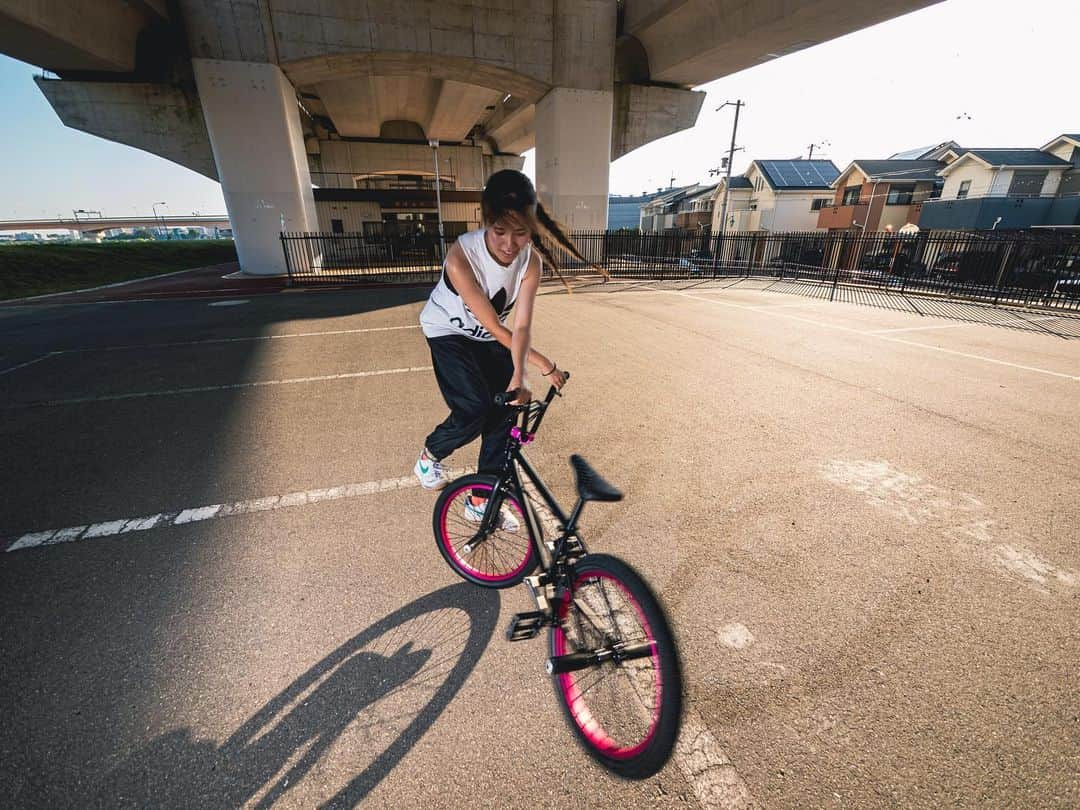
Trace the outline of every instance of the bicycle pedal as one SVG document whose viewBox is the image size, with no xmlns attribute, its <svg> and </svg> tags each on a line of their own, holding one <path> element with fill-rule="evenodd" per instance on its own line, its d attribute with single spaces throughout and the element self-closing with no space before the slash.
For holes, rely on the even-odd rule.
<svg viewBox="0 0 1080 810">
<path fill-rule="evenodd" d="M 507 637 L 510 642 L 532 639 L 536 637 L 544 626 L 545 614 L 539 610 L 530 612 L 518 613 L 512 617 L 507 633 Z"/>
</svg>

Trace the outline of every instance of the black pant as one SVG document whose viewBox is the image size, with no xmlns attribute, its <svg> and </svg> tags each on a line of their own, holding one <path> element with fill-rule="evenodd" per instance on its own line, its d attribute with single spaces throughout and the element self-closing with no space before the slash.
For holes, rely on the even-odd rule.
<svg viewBox="0 0 1080 810">
<path fill-rule="evenodd" d="M 451 413 L 426 439 L 426 448 L 430 455 L 440 460 L 482 435 L 478 471 L 495 474 L 501 470 L 504 462 L 509 429 L 513 424 L 513 415 L 509 408 L 494 406 L 494 395 L 505 391 L 513 375 L 513 363 L 510 351 L 495 341 L 477 341 L 457 336 L 428 338 L 437 383 Z"/>
</svg>

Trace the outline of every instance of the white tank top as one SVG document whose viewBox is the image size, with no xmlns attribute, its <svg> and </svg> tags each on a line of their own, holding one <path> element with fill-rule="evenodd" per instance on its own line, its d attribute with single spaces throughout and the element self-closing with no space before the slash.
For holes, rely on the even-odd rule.
<svg viewBox="0 0 1080 810">
<path fill-rule="evenodd" d="M 532 244 L 527 244 L 507 267 L 502 266 L 491 256 L 485 243 L 485 229 L 468 232 L 458 237 L 457 243 L 463 251 L 482 291 L 490 301 L 500 322 L 504 322 L 515 303 L 531 257 Z M 433 289 L 420 315 L 420 322 L 424 335 L 429 338 L 456 335 L 479 341 L 492 341 L 496 339 L 479 322 L 455 290 L 447 275 L 444 261 L 442 277 Z"/>
</svg>

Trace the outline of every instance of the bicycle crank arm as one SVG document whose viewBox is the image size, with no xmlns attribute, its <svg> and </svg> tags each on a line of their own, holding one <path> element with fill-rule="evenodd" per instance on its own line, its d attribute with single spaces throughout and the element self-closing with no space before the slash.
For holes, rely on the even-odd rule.
<svg viewBox="0 0 1080 810">
<path fill-rule="evenodd" d="M 620 647 L 602 649 L 594 651 L 570 653 L 566 655 L 549 657 L 546 663 L 546 672 L 552 675 L 561 674 L 593 667 L 610 660 L 617 662 L 652 656 L 654 649 L 654 644 L 650 640 Z"/>
</svg>

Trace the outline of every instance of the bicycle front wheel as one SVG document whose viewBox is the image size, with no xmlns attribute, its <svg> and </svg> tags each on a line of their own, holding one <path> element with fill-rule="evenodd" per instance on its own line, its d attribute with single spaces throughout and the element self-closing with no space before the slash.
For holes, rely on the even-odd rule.
<svg viewBox="0 0 1080 810">
<path fill-rule="evenodd" d="M 680 665 L 672 631 L 660 605 L 645 582 L 628 565 L 611 556 L 598 554 L 580 558 L 571 571 L 572 586 L 555 605 L 556 621 L 549 635 L 549 671 L 553 671 L 555 690 L 573 730 L 591 756 L 613 772 L 626 778 L 641 779 L 655 774 L 669 759 L 678 735 L 682 711 L 682 682 Z"/>
<path fill-rule="evenodd" d="M 538 555 L 529 535 L 523 508 L 513 496 L 505 495 L 491 531 L 485 537 L 479 534 L 481 521 L 498 483 L 497 476 L 474 474 L 455 479 L 442 492 L 436 502 L 433 517 L 433 526 L 436 543 L 444 559 L 457 574 L 468 581 L 484 587 L 505 588 L 518 584 L 535 569 L 538 563 Z"/>
</svg>

